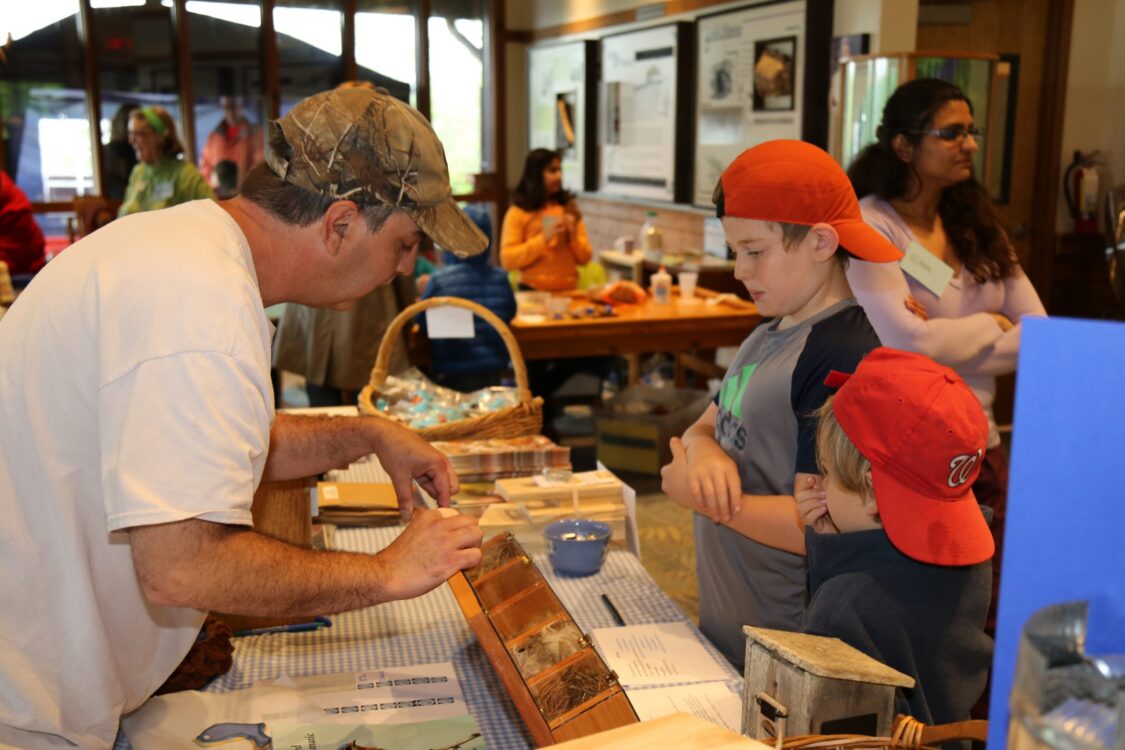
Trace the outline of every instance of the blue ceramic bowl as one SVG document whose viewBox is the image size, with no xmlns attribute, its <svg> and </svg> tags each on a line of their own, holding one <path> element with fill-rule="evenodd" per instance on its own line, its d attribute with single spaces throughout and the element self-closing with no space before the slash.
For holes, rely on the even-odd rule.
<svg viewBox="0 0 1125 750">
<path fill-rule="evenodd" d="M 552 566 L 557 573 L 575 576 L 589 575 L 597 572 L 604 562 L 607 545 L 611 536 L 611 527 L 603 522 L 583 519 L 567 519 L 551 523 L 544 530 Z"/>
</svg>

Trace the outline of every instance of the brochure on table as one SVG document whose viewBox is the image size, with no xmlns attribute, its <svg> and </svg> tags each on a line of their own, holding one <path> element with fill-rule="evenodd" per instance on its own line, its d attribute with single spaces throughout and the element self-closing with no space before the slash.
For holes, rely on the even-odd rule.
<svg viewBox="0 0 1125 750">
<path fill-rule="evenodd" d="M 414 666 L 293 678 L 285 676 L 241 690 L 218 693 L 187 690 L 153 698 L 123 719 L 122 726 L 134 750 L 208 747 L 241 738 L 256 741 L 272 737 L 274 747 L 307 746 L 309 736 L 335 743 L 352 741 L 382 747 L 442 747 L 463 740 L 469 743 L 479 740 L 479 731 L 469 715 L 453 664 L 446 662 Z M 483 747 L 483 741 L 462 747 Z M 322 747 L 339 747 L 320 741 Z"/>
<path fill-rule="evenodd" d="M 713 190 L 723 171 L 743 150 L 766 141 L 780 138 L 801 139 L 806 1 L 796 0 L 703 17 L 697 20 L 698 50 L 694 204 L 710 207 Z"/>
<path fill-rule="evenodd" d="M 689 625 L 685 621 L 594 629 L 591 636 L 607 664 L 616 674 L 639 717 L 643 720 L 657 718 L 679 712 L 690 713 L 737 732 L 741 723 L 741 696 L 727 684 L 738 676 L 729 665 L 720 662 L 707 651 Z"/>
</svg>

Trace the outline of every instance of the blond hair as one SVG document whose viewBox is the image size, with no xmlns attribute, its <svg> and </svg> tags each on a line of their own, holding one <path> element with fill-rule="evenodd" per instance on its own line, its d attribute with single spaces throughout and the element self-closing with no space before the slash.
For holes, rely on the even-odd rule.
<svg viewBox="0 0 1125 750">
<path fill-rule="evenodd" d="M 874 500 L 874 495 L 870 477 L 871 465 L 846 434 L 836 418 L 832 406 L 834 396 L 830 396 L 817 411 L 818 425 L 816 445 L 817 449 L 817 460 L 820 471 L 825 476 L 832 475 L 837 483 L 844 489 L 858 495 L 866 500 Z"/>
</svg>

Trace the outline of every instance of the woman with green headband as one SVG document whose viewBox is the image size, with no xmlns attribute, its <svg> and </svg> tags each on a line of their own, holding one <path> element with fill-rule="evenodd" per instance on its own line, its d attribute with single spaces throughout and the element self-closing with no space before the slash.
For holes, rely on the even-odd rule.
<svg viewBox="0 0 1125 750">
<path fill-rule="evenodd" d="M 192 162 L 180 158 L 183 150 L 176 133 L 174 120 L 165 108 L 157 106 L 149 106 L 133 111 L 129 121 L 129 140 L 139 161 L 132 171 L 118 216 L 163 208 L 202 198 L 215 199 L 214 194 Z"/>
</svg>

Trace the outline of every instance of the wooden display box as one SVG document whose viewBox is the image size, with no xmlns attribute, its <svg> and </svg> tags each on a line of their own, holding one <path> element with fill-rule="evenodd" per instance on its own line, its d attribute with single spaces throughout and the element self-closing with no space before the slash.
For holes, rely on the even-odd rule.
<svg viewBox="0 0 1125 750">
<path fill-rule="evenodd" d="M 537 745 L 555 744 L 639 721 L 616 676 L 606 665 L 510 532 L 493 537 L 483 544 L 484 558 L 479 567 L 454 575 L 448 582 L 454 596 Z"/>
</svg>

